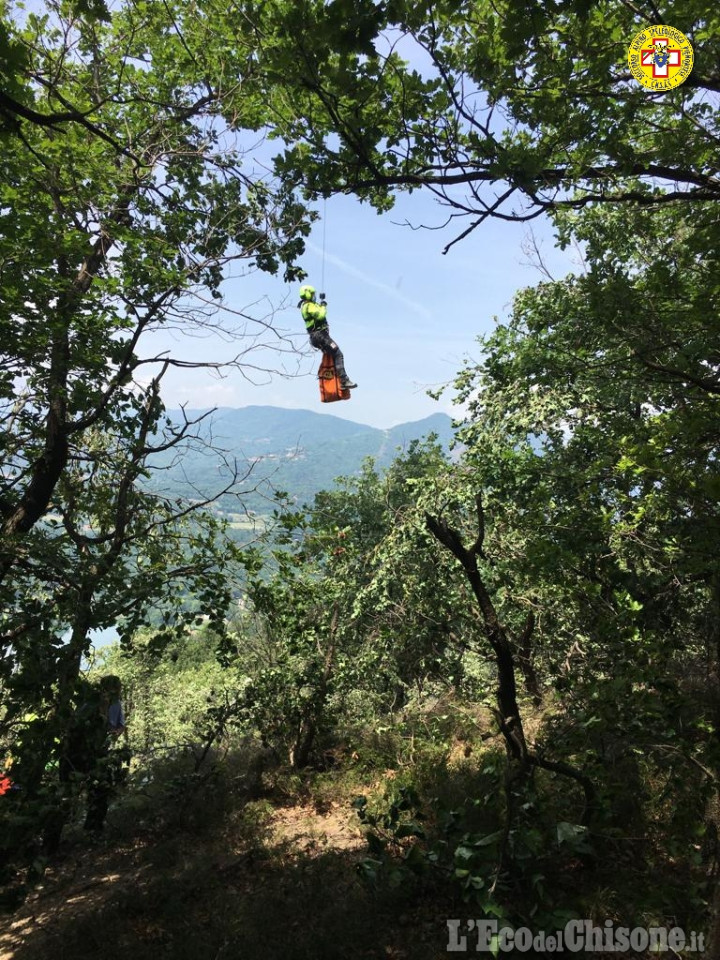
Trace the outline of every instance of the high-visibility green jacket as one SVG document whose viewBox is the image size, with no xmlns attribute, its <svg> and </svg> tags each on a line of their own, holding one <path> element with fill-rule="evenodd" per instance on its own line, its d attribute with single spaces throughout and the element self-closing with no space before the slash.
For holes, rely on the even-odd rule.
<svg viewBox="0 0 720 960">
<path fill-rule="evenodd" d="M 310 301 L 303 301 L 301 305 L 301 314 L 306 326 L 307 332 L 327 327 L 327 305 Z"/>
</svg>

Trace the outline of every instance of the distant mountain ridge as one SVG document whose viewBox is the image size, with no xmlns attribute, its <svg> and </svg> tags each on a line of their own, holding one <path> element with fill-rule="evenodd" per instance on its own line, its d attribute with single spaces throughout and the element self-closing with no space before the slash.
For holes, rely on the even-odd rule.
<svg viewBox="0 0 720 960">
<path fill-rule="evenodd" d="M 190 449 L 180 457 L 170 452 L 155 461 L 168 469 L 153 473 L 149 486 L 170 495 L 198 498 L 213 494 L 227 483 L 230 473 L 222 458 L 237 465 L 241 473 L 252 469 L 243 487 L 258 487 L 243 498 L 243 507 L 258 513 L 268 512 L 272 506 L 273 490 L 284 490 L 299 504 L 311 501 L 317 492 L 333 487 L 336 477 L 357 474 L 365 457 L 372 456 L 380 468 L 386 467 L 412 441 L 436 434 L 446 452 L 454 436 L 451 417 L 439 412 L 421 420 L 381 429 L 313 411 L 264 406 L 249 406 L 241 408 L 219 408 L 201 424 L 197 431 L 202 438 L 212 443 L 215 450 Z M 167 414 L 176 425 L 183 422 L 181 410 L 168 410 Z M 237 511 L 237 504 L 225 502 L 219 506 L 227 512 Z M 185 409 L 188 420 L 196 417 L 204 411 Z"/>
</svg>

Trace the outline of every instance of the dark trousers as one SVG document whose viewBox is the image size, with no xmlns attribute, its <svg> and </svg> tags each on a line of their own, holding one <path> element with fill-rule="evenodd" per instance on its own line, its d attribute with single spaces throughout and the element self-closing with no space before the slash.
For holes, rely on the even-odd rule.
<svg viewBox="0 0 720 960">
<path fill-rule="evenodd" d="M 310 332 L 310 342 L 313 347 L 320 350 L 324 353 L 331 355 L 335 364 L 336 370 L 341 382 L 347 381 L 348 379 L 344 364 L 344 357 L 338 345 L 330 336 L 329 330 L 326 326 L 325 328 L 314 330 Z"/>
</svg>

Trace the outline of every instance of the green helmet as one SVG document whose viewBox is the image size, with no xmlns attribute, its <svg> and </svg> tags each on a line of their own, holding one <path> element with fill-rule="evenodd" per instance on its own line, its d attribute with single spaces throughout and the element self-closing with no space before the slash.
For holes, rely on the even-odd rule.
<svg viewBox="0 0 720 960">
<path fill-rule="evenodd" d="M 308 301 L 313 300 L 316 292 L 315 289 L 312 285 L 306 284 L 300 287 L 299 293 L 301 300 L 306 300 Z"/>
</svg>

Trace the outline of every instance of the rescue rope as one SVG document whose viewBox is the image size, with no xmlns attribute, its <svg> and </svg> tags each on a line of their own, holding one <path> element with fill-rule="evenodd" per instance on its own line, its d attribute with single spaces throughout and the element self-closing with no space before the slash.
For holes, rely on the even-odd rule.
<svg viewBox="0 0 720 960">
<path fill-rule="evenodd" d="M 322 239 L 322 255 L 321 278 L 321 291 L 325 292 L 325 273 L 326 251 L 326 223 L 327 225 L 326 214 L 327 198 L 323 197 L 323 207 L 322 222 L 323 226 Z"/>
</svg>

